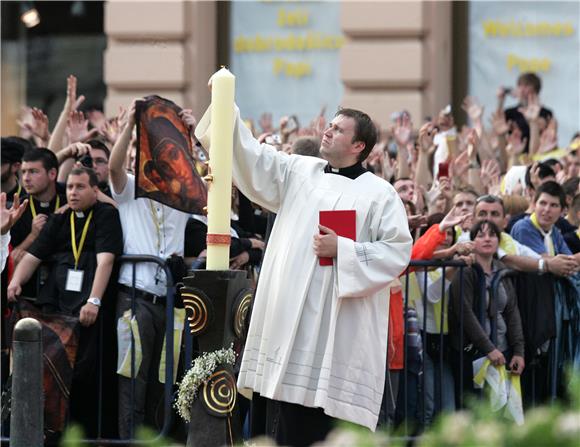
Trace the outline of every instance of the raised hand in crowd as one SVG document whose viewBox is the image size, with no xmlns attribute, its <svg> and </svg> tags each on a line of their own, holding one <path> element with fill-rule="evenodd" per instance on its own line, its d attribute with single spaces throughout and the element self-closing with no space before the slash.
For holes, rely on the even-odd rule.
<svg viewBox="0 0 580 447">
<path fill-rule="evenodd" d="M 262 133 L 274 133 L 273 122 L 272 114 L 270 113 L 263 113 L 260 117 L 259 122 L 260 128 L 261 126 Z"/>
<path fill-rule="evenodd" d="M 18 120 L 17 123 L 21 129 L 33 137 L 37 146 L 44 147 L 47 145 L 50 138 L 48 117 L 41 109 L 35 108 L 27 108 L 27 112 L 25 116 L 29 119 L 22 120 Z"/>
<path fill-rule="evenodd" d="M 434 143 L 434 137 L 437 132 L 437 130 L 433 123 L 428 122 L 424 124 L 419 130 L 418 138 L 420 153 L 428 155 L 432 155 L 435 151 L 436 147 Z"/>
<path fill-rule="evenodd" d="M 529 150 L 531 156 L 539 152 L 541 142 L 540 139 L 540 133 L 539 120 L 541 108 L 537 94 L 533 93 L 530 93 L 527 98 L 527 103 L 525 107 L 518 108 L 518 110 L 524 117 L 528 123 L 530 135 L 529 144 Z"/>
<path fill-rule="evenodd" d="M 490 123 L 494 132 L 497 136 L 501 136 L 505 137 L 510 130 L 509 123 L 505 118 L 505 114 L 503 112 L 497 112 L 497 111 L 492 114 L 490 119 Z"/>
<path fill-rule="evenodd" d="M 530 93 L 527 98 L 527 103 L 525 107 L 518 108 L 518 110 L 525 118 L 528 123 L 531 124 L 536 122 L 540 116 L 541 106 L 539 100 L 538 95 L 534 93 Z"/>
<path fill-rule="evenodd" d="M 89 121 L 85 116 L 83 112 L 78 111 L 74 111 L 70 113 L 67 125 L 66 133 L 69 144 L 79 142 L 83 142 L 95 137 L 98 133 L 98 129 L 94 128 L 90 130 L 88 129 Z"/>
<path fill-rule="evenodd" d="M 415 183 L 415 187 L 413 193 L 412 201 L 415 205 L 415 207 L 418 213 L 424 213 L 426 209 L 425 201 L 426 191 L 425 186 Z"/>
<path fill-rule="evenodd" d="M 521 164 L 518 160 L 519 156 L 523 153 L 526 147 L 528 141 L 526 137 L 522 138 L 522 133 L 520 128 L 515 123 L 511 123 L 511 131 L 512 132 L 508 133 L 507 140 L 506 151 L 508 158 L 508 169 L 512 166 Z"/>
<path fill-rule="evenodd" d="M 450 168 L 450 178 L 453 179 L 454 184 L 458 187 L 463 186 L 466 182 L 466 175 L 469 168 L 470 161 L 468 152 L 469 151 L 465 150 L 452 160 L 449 166 Z"/>
<path fill-rule="evenodd" d="M 7 195 L 3 191 L 0 195 L 0 234 L 4 235 L 8 233 L 14 224 L 18 221 L 25 211 L 28 204 L 28 199 L 26 199 L 20 204 L 20 198 L 18 194 L 14 194 L 12 205 L 8 210 L 6 205 L 7 201 Z"/>
<path fill-rule="evenodd" d="M 66 99 L 62 110 L 58 120 L 53 130 L 48 146 L 49 149 L 56 153 L 64 147 L 63 142 L 65 136 L 70 114 L 78 109 L 78 108 L 86 98 L 82 95 L 77 97 L 77 78 L 73 75 L 68 75 L 67 82 Z"/>
<path fill-rule="evenodd" d="M 319 114 L 315 119 L 312 126 L 314 128 L 317 133 L 317 135 L 322 136 L 325 130 L 326 130 L 327 124 L 325 117 L 326 109 L 326 105 L 321 108 L 321 110 Z M 298 124 L 297 122 L 297 126 L 298 128 Z"/>
<path fill-rule="evenodd" d="M 429 214 L 439 213 L 443 213 L 447 212 L 449 204 L 451 203 L 452 189 L 448 178 L 442 177 L 437 181 L 433 183 L 431 188 L 426 195 L 427 199 L 428 211 Z"/>
<path fill-rule="evenodd" d="M 107 122 L 107 118 L 103 112 L 99 110 L 91 110 L 86 112 L 86 115 L 92 128 L 99 129 L 100 132 Z"/>
<path fill-rule="evenodd" d="M 483 190 L 491 194 L 490 189 L 494 187 L 500 183 L 500 173 L 501 175 L 500 167 L 497 161 L 493 159 L 485 160 L 482 164 L 480 173 L 481 183 Z"/>
<path fill-rule="evenodd" d="M 403 149 L 407 149 L 408 145 L 411 141 L 412 133 L 412 124 L 410 115 L 406 112 L 402 112 L 396 120 L 395 125 L 393 131 L 393 135 L 398 147 Z"/>
<path fill-rule="evenodd" d="M 543 154 L 551 151 L 557 148 L 558 139 L 557 134 L 557 122 L 555 118 L 551 119 L 546 128 L 541 134 L 539 140 L 539 144 L 538 153 Z"/>
<path fill-rule="evenodd" d="M 411 177 L 410 159 L 409 146 L 412 140 L 412 136 L 413 128 L 410 116 L 408 112 L 404 111 L 403 110 L 396 120 L 393 130 L 393 134 L 397 147 L 397 155 L 398 167 L 397 178 L 402 178 Z"/>
<path fill-rule="evenodd" d="M 127 109 L 123 107 L 120 107 L 119 113 L 117 116 L 105 121 L 104 125 L 100 128 L 100 132 L 103 136 L 111 145 L 115 144 L 120 134 L 126 123 L 127 119 Z"/>
<path fill-rule="evenodd" d="M 449 212 L 445 216 L 439 224 L 439 228 L 441 232 L 443 232 L 450 228 L 463 224 L 472 214 L 464 214 L 462 215 L 458 214 L 458 210 L 456 206 L 453 206 Z"/>
<path fill-rule="evenodd" d="M 503 112 L 505 100 L 508 95 L 512 94 L 512 90 L 509 88 L 503 87 L 499 87 L 496 92 L 497 104 L 496 113 L 501 113 L 501 114 L 505 113 Z"/>
<path fill-rule="evenodd" d="M 480 105 L 476 98 L 471 96 L 466 96 L 462 104 L 462 108 L 467 114 L 472 124 L 478 131 L 481 136 L 482 124 L 482 118 L 484 110 L 484 107 Z"/>
<path fill-rule="evenodd" d="M 389 157 L 391 156 L 380 147 L 380 153 L 379 158 L 381 168 L 382 176 L 385 180 L 389 181 L 396 175 L 398 168 L 398 162 L 396 159 Z"/>
</svg>

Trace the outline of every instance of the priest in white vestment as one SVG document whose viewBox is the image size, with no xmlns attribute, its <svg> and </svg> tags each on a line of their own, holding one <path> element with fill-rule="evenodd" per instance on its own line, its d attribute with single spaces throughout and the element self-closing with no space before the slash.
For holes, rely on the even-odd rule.
<svg viewBox="0 0 580 447">
<path fill-rule="evenodd" d="M 236 108 L 234 131 L 234 183 L 250 200 L 277 214 L 263 262 L 238 380 L 239 391 L 246 396 L 256 393 L 270 400 L 319 409 L 328 417 L 350 421 L 375 431 L 382 399 L 386 369 L 389 298 L 389 287 L 409 263 L 412 243 L 404 207 L 394 188 L 383 179 L 365 170 L 361 164 L 377 141 L 376 129 L 367 114 L 351 109 L 340 109 L 324 133 L 320 150 L 323 159 L 285 154 L 266 144 L 260 144 L 244 125 Z M 338 236 L 331 230 L 319 226 L 320 210 L 356 210 L 356 241 Z M 196 135 L 203 144 L 208 144 L 210 114 L 208 110 L 198 125 Z M 300 444 L 276 435 L 277 417 L 284 417 L 284 413 L 274 416 L 272 435 L 279 443 Z M 292 421 L 283 421 L 286 432 L 304 432 L 304 426 L 291 427 Z M 334 258 L 331 266 L 319 266 L 319 256 Z"/>
</svg>

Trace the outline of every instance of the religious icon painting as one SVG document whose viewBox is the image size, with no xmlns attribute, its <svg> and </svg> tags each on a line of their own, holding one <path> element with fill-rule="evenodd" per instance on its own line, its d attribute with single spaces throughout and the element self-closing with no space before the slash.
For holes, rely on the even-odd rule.
<svg viewBox="0 0 580 447">
<path fill-rule="evenodd" d="M 171 101 L 154 95 L 136 103 L 137 146 L 135 171 L 136 179 L 135 197 L 144 197 L 152 199 L 173 208 L 192 214 L 203 214 L 203 209 L 207 203 L 207 188 L 197 171 L 192 153 L 192 144 L 188 128 L 179 115 L 182 109 Z"/>
</svg>

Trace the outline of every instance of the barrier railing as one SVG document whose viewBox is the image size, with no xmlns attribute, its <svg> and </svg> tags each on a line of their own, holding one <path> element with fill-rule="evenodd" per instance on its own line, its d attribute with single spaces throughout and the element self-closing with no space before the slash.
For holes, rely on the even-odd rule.
<svg viewBox="0 0 580 447">
<path fill-rule="evenodd" d="M 401 278 L 404 289 L 405 332 L 404 345 L 404 368 L 400 373 L 401 384 L 394 422 L 397 432 L 403 436 L 401 439 L 413 438 L 432 422 L 435 415 L 443 410 L 444 398 L 443 393 L 448 393 L 444 379 L 445 374 L 451 372 L 444 369 L 452 367 L 455 396 L 451 411 L 462 408 L 465 399 L 464 390 L 468 388 L 467 380 L 472 381 L 464 369 L 468 364 L 464 356 L 471 355 L 469 348 L 464 347 L 464 319 L 465 291 L 464 270 L 468 267 L 461 261 L 431 261 L 411 261 L 409 268 Z M 487 282 L 482 268 L 475 263 L 471 268 L 475 271 L 475 279 L 474 289 L 471 293 L 478 294 L 480 298 L 474 312 L 482 328 L 488 327 L 490 340 L 497 346 L 498 332 L 498 312 L 497 307 L 500 285 L 507 281 L 513 280 L 514 288 L 521 273 L 506 269 L 493 275 L 491 282 Z M 529 395 L 523 395 L 525 407 L 533 407 L 540 403 L 536 393 L 536 388 L 540 383 L 544 384 L 546 392 L 540 396 L 545 401 L 553 402 L 557 397 L 558 385 L 561 378 L 558 371 L 559 359 L 555 338 L 550 338 L 548 342 L 550 347 L 542 365 L 527 364 L 521 382 L 530 381 Z M 448 308 L 451 292 L 449 287 L 452 280 L 445 277 L 450 268 L 456 269 L 455 281 L 459 281 L 454 290 L 459 290 L 460 299 L 455 310 L 455 315 L 459 314 L 454 331 L 460 348 L 458 352 L 452 347 L 443 329 L 448 318 L 444 310 L 437 316 L 438 331 L 428 330 L 429 297 L 433 302 L 438 299 L 442 309 Z M 409 364 L 412 353 L 409 348 L 409 310 L 414 308 L 410 301 L 410 274 L 416 274 L 416 284 L 421 284 L 419 301 L 415 296 L 415 306 L 423 309 L 420 327 L 422 355 L 419 375 L 415 374 Z M 439 294 L 434 298 L 434 282 L 428 283 L 428 271 L 438 270 L 440 274 Z M 428 351 L 428 340 L 437 339 L 439 348 L 434 359 L 430 357 L 434 350 Z M 428 361 L 433 365 L 431 372 L 432 377 L 427 377 L 425 368 Z M 528 297 L 516 288 L 516 297 L 521 293 L 523 299 Z M 453 351 L 446 361 L 446 348 Z M 454 363 L 448 361 L 454 356 L 460 360 Z M 535 353 L 526 352 L 526 357 L 534 357 Z M 523 326 L 534 323 L 522 321 Z M 544 279 L 534 277 L 537 282 Z M 429 317 L 434 321 L 433 313 Z M 431 384 L 426 386 L 431 379 Z M 538 377 L 537 371 L 541 371 Z"/>
<path fill-rule="evenodd" d="M 445 339 L 446 333 L 442 330 L 445 326 L 448 303 L 446 299 L 448 286 L 452 282 L 445 277 L 449 268 L 457 269 L 460 280 L 459 287 L 459 292 L 462 297 L 464 293 L 464 269 L 468 266 L 462 261 L 451 261 L 429 260 L 427 261 L 411 261 L 401 281 L 405 289 L 404 300 L 405 330 L 404 345 L 404 368 L 401 372 L 403 376 L 403 391 L 398 393 L 402 400 L 399 397 L 394 421 L 396 425 L 404 424 L 404 434 L 409 435 L 409 421 L 414 418 L 424 427 L 427 423 L 427 410 L 426 376 L 424 369 L 427 350 L 428 291 L 428 272 L 434 269 L 441 269 L 441 312 L 439 318 L 439 334 L 429 334 L 438 336 L 439 349 L 437 362 L 439 382 L 443 380 L 445 365 L 444 361 L 446 344 Z M 409 384 L 418 378 L 411 379 L 409 371 L 409 349 L 408 345 L 410 297 L 410 274 L 422 273 L 421 305 L 423 310 L 422 315 L 421 339 L 422 359 L 420 382 L 415 384 L 415 389 L 421 392 L 422 399 L 419 403 L 416 399 L 410 399 Z M 433 382 L 432 389 L 437 391 L 434 397 L 433 407 L 441 407 L 443 400 L 443 385 Z M 483 271 L 477 264 L 472 267 L 477 272 L 479 293 L 485 294 L 486 286 Z M 459 346 L 463 346 L 463 300 L 460 300 L 459 339 Z M 485 312 L 485 300 L 479 300 L 480 304 L 477 314 L 480 324 L 484 324 Z M 459 382 L 459 401 L 463 403 L 463 375 L 462 371 L 458 374 Z M 413 418 L 409 418 L 409 403 L 414 400 L 415 405 Z M 463 349 L 459 349 L 459 365 L 463 365 Z"/>
<path fill-rule="evenodd" d="M 99 348 L 98 352 L 100 369 L 98 373 L 98 398 L 96 403 L 87 402 L 86 405 L 97 405 L 97 437 L 92 439 L 86 438 L 79 442 L 84 445 L 143 445 L 149 442 L 153 444 L 157 443 L 168 435 L 172 420 L 174 357 L 173 347 L 174 341 L 174 303 L 175 287 L 171 271 L 164 260 L 155 256 L 143 255 L 123 255 L 116 260 L 119 265 L 128 263 L 132 265 L 131 310 L 132 316 L 135 315 L 136 307 L 136 265 L 140 263 L 154 263 L 166 274 L 167 294 L 165 301 L 165 377 L 163 403 L 164 414 L 162 427 L 156 437 L 148 441 L 135 439 L 135 430 L 133 416 L 134 411 L 131 411 L 131 434 L 130 439 L 110 439 L 102 437 L 103 429 L 103 395 L 105 391 L 103 387 L 103 366 L 102 361 L 104 357 L 103 334 L 103 318 L 99 318 Z M 136 357 L 135 340 L 131 335 L 131 409 L 134 410 L 135 404 L 135 383 Z M 1 441 L 3 445 L 10 441 L 10 437 L 2 437 Z"/>
<path fill-rule="evenodd" d="M 153 263 L 163 270 L 167 279 L 167 294 L 165 306 L 166 323 L 165 328 L 165 377 L 163 403 L 164 412 L 163 425 L 153 443 L 168 435 L 172 422 L 173 381 L 174 369 L 173 347 L 174 341 L 174 304 L 175 286 L 170 270 L 163 259 L 152 256 L 124 255 L 117 260 L 121 264 L 128 263 L 132 265 L 132 283 L 131 312 L 135 314 L 136 295 L 135 290 L 137 263 Z M 411 271 L 423 274 L 422 278 L 421 303 L 423 310 L 421 345 L 424 357 L 427 355 L 428 274 L 430 270 L 437 269 L 441 271 L 440 297 L 442 310 L 448 308 L 448 286 L 451 281 L 445 277 L 449 269 L 456 269 L 459 280 L 459 295 L 463 297 L 465 292 L 464 271 L 467 267 L 462 261 L 412 261 L 400 281 L 405 285 L 404 304 L 405 316 L 407 316 L 410 308 L 409 297 Z M 405 317 L 404 356 L 403 383 L 403 390 L 398 392 L 403 401 L 397 404 L 397 411 L 402 410 L 398 422 L 404 425 L 404 439 L 413 439 L 414 433 L 409 431 L 410 416 L 409 409 L 409 349 L 407 337 L 409 333 L 408 321 Z M 98 409 L 97 434 L 95 438 L 81 440 L 82 444 L 105 445 L 129 445 L 144 444 L 143 440 L 134 440 L 134 421 L 132 421 L 131 439 L 109 439 L 102 437 L 103 417 L 103 370 L 98 374 Z M 433 335 L 438 338 L 440 350 L 437 354 L 438 383 L 433 383 L 434 396 L 432 405 L 434 416 L 442 408 L 444 387 L 442 382 L 445 371 L 445 348 L 448 343 L 445 332 L 441 330 Z M 476 273 L 478 289 L 481 297 L 485 297 L 488 290 L 491 309 L 498 293 L 498 287 L 504 280 L 515 277 L 518 273 L 508 270 L 504 270 L 497 274 L 488 289 L 483 270 L 477 265 L 471 266 Z M 423 372 L 420 382 L 416 384 L 422 394 L 421 402 L 417 400 L 416 404 L 422 406 L 414 414 L 418 430 L 429 424 L 427 412 L 426 377 Z M 189 365 L 194 355 L 195 341 L 186 329 L 183 340 L 184 350 L 181 355 L 185 360 L 184 364 Z M 550 353 L 550 396 L 555 399 L 556 391 L 555 381 L 557 364 L 557 353 L 553 349 Z M 464 330 L 463 311 L 464 299 L 459 299 L 459 346 L 464 347 Z M 480 323 L 484 327 L 488 305 L 485 299 L 480 299 L 476 315 Z M 459 383 L 457 401 L 463 404 L 464 375 L 462 369 L 457 376 Z M 491 331 L 491 339 L 495 343 L 497 336 L 497 324 L 495 315 L 491 315 L 490 321 Z M 131 349 L 131 377 L 135 377 L 135 349 Z M 439 328 L 444 328 L 447 320 L 446 312 L 442 311 L 439 317 Z M 131 380 L 131 401 L 132 407 L 135 399 L 135 379 Z M 464 365 L 464 349 L 458 351 L 460 368 Z M 103 336 L 103 320 L 99 319 L 100 335 L 101 341 Z M 103 358 L 103 347 L 101 343 L 98 355 Z M 2 444 L 6 443 L 10 438 L 1 438 Z M 532 380 L 535 380 L 535 371 L 532 371 Z M 135 347 L 135 340 L 131 339 L 131 345 Z M 423 356 L 422 369 L 426 364 Z M 535 395 L 531 400 L 535 405 Z"/>
</svg>

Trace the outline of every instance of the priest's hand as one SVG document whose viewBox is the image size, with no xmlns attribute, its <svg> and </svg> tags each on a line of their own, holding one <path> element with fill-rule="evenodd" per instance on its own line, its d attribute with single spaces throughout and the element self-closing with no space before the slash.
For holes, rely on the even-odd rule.
<svg viewBox="0 0 580 447">
<path fill-rule="evenodd" d="M 90 326 L 95 323 L 99 311 L 99 307 L 94 304 L 90 303 L 86 303 L 80 310 L 79 321 L 82 325 L 86 327 Z"/>
<path fill-rule="evenodd" d="M 315 254 L 319 257 L 328 257 L 335 258 L 337 255 L 337 234 L 331 229 L 321 225 L 318 225 L 319 229 L 322 234 L 318 234 L 314 235 L 314 241 L 313 246 Z"/>
</svg>

